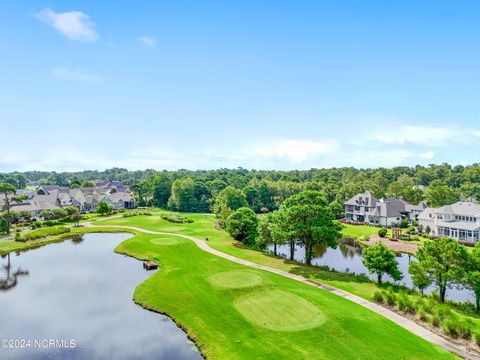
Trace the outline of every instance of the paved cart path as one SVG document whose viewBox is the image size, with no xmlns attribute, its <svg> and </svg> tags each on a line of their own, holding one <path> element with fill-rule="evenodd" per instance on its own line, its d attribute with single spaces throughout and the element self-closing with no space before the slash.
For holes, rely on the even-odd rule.
<svg viewBox="0 0 480 360">
<path fill-rule="evenodd" d="M 245 266 L 270 272 L 316 287 L 321 288 L 351 301 L 385 317 L 416 335 L 461 357 L 467 359 L 480 359 L 480 353 L 463 345 L 457 343 L 448 338 L 441 336 L 418 324 L 412 320 L 402 316 L 397 313 L 377 304 L 350 293 L 310 279 L 281 270 L 267 266 L 258 264 L 242 259 L 235 257 L 212 248 L 205 241 L 195 237 L 177 233 L 161 232 L 153 231 L 131 226 L 113 225 L 105 225 L 105 226 L 123 229 L 127 229 L 149 234 L 178 236 L 192 241 L 201 249 L 214 255 Z M 87 227 L 105 227 L 89 223 L 82 223 Z"/>
</svg>

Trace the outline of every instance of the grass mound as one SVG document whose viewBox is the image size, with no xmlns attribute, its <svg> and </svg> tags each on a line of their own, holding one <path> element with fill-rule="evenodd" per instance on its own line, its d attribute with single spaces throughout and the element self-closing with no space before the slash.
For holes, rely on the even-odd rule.
<svg viewBox="0 0 480 360">
<path fill-rule="evenodd" d="M 231 271 L 218 273 L 208 278 L 209 282 L 216 287 L 231 289 L 236 289 L 252 287 L 260 285 L 263 281 L 262 277 L 258 274 L 254 272 L 250 271 L 236 270 L 238 271 Z"/>
<path fill-rule="evenodd" d="M 234 306 L 248 321 L 262 327 L 277 331 L 300 331 L 312 329 L 321 325 L 326 321 L 326 316 L 320 309 L 305 299 L 292 293 L 281 290 L 262 290 L 245 295 L 238 298 L 234 301 Z"/>
<path fill-rule="evenodd" d="M 168 237 L 154 238 L 150 240 L 151 243 L 157 245 L 176 245 L 181 243 L 182 241 L 181 239 L 171 236 Z"/>
</svg>

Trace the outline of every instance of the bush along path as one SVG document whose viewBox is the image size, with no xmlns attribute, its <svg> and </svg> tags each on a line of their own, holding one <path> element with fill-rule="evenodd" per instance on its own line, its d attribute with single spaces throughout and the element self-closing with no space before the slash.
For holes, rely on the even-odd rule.
<svg viewBox="0 0 480 360">
<path fill-rule="evenodd" d="M 414 334 L 424 339 L 429 342 L 466 359 L 480 359 L 480 353 L 454 341 L 452 339 L 441 336 L 418 324 L 414 321 L 402 316 L 395 312 L 377 304 L 347 292 L 321 283 L 310 279 L 281 270 L 247 261 L 222 252 L 212 248 L 203 240 L 187 235 L 176 233 L 152 231 L 133 226 L 117 225 L 108 225 L 108 227 L 138 231 L 148 234 L 177 236 L 192 241 L 201 249 L 211 254 L 248 267 L 262 270 L 277 274 L 315 287 L 321 288 L 339 296 L 349 300 L 385 317 Z M 88 223 L 81 224 L 88 227 L 103 227 L 86 222 Z"/>
</svg>

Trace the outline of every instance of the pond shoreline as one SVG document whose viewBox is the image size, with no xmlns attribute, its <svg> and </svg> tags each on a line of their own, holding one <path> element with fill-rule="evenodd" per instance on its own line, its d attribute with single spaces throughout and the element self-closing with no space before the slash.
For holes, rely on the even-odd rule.
<svg viewBox="0 0 480 360">
<path fill-rule="evenodd" d="M 179 322 L 171 315 L 168 312 L 156 309 L 152 306 L 150 306 L 146 303 L 138 299 L 136 295 L 136 288 L 143 283 L 139 283 L 135 289 L 132 301 L 143 309 L 157 314 L 163 315 L 167 317 L 180 329 L 184 332 L 187 337 L 195 346 L 199 353 L 203 359 L 207 359 L 203 346 L 199 343 L 197 338 L 186 326 Z M 120 251 L 117 246 L 114 250 L 115 253 L 127 256 L 140 262 L 145 261 L 152 261 L 156 263 L 154 260 L 148 257 L 144 257 L 136 256 L 125 251 Z M 135 237 L 136 233 L 132 230 L 128 231 L 125 232 L 133 234 Z M 159 266 L 159 271 L 161 271 L 161 266 Z M 150 275 L 151 277 L 154 273 Z M 145 282 L 148 278 L 144 280 Z"/>
<path fill-rule="evenodd" d="M 123 314 L 113 315 L 109 312 L 90 324 L 92 331 L 85 331 L 86 322 L 79 317 L 69 330 L 58 323 L 58 316 L 40 327 L 36 326 L 39 336 L 48 332 L 50 328 L 57 329 L 78 339 L 84 338 L 84 347 L 79 348 L 79 352 L 53 354 L 53 358 L 72 357 L 76 359 L 83 357 L 83 351 L 95 351 L 101 354 L 113 345 L 118 349 L 120 358 L 125 358 L 143 356 L 147 359 L 179 357 L 189 359 L 205 358 L 191 335 L 168 314 L 151 309 L 135 300 L 135 289 L 157 272 L 148 273 L 142 268 L 138 258 L 115 250 L 119 245 L 138 235 L 137 232 L 126 230 L 87 229 L 80 232 L 66 234 L 35 245 L 29 244 L 21 250 L 11 250 L 17 253 L 15 257 L 23 266 L 34 268 L 33 276 L 38 275 L 42 262 L 49 261 L 54 265 L 46 274 L 52 273 L 48 285 L 51 290 L 45 292 L 37 306 L 33 306 L 32 325 L 39 321 L 39 314 L 49 309 L 49 294 L 57 294 L 54 299 L 69 299 L 68 293 L 58 288 L 56 279 L 72 279 L 72 285 L 77 279 L 81 281 L 79 285 L 85 284 L 86 275 L 96 278 L 96 274 L 103 266 L 112 267 L 111 274 L 89 283 L 102 288 L 114 284 L 103 301 L 96 302 L 95 308 L 99 311 L 110 304 Z M 31 279 L 25 283 L 21 283 L 16 291 L 6 293 L 6 306 L 11 306 L 13 319 L 25 319 L 18 315 L 20 311 L 14 299 L 27 291 L 36 291 L 37 283 Z M 117 335 L 120 340 L 132 325 L 136 328 L 144 324 L 141 330 L 136 332 L 135 338 L 151 345 L 144 348 L 128 350 L 128 345 L 124 342 L 117 342 Z M 35 251 L 20 255 L 24 251 L 54 242 L 63 243 L 59 246 Z M 34 359 L 46 356 L 42 351 L 24 349 L 20 352 L 21 356 L 28 353 Z M 107 319 L 118 321 L 118 325 L 113 332 L 105 331 L 104 327 Z M 20 324 L 2 335 L 18 336 L 24 333 Z M 112 236 L 121 235 L 120 243 L 111 245 L 115 238 L 106 238 L 105 243 L 99 236 Z M 82 271 L 79 278 L 74 269 L 77 263 L 85 265 L 86 272 Z M 102 336 L 101 340 L 93 339 L 92 334 L 96 331 L 114 334 Z M 60 307 L 60 314 L 70 314 L 69 306 Z M 72 255 L 77 249 L 70 246 L 85 247 L 86 251 L 80 251 L 79 255 Z M 111 281 L 126 271 L 123 282 Z M 79 311 L 90 311 L 90 306 L 77 305 Z M 85 235 L 89 235 L 86 243 L 74 239 Z M 84 296 L 89 300 L 95 290 L 87 290 Z M 5 353 L 6 358 L 15 357 L 17 353 Z M 97 341 L 104 343 L 105 347 L 96 346 Z M 142 315 L 145 310 L 153 315 Z M 73 261 L 67 260 L 72 256 L 76 259 Z M 52 257 L 60 260 L 51 262 Z M 87 266 L 95 263 L 99 266 Z M 80 303 L 89 303 L 89 301 L 81 301 Z M 65 265 L 65 271 L 60 270 Z M 193 355 L 187 355 L 191 350 Z M 119 300 L 110 301 L 110 298 Z"/>
</svg>

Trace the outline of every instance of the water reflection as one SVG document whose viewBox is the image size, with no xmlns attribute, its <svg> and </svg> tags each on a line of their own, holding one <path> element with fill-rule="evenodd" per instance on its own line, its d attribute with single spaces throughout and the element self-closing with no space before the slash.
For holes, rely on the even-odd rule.
<svg viewBox="0 0 480 360">
<path fill-rule="evenodd" d="M 11 258 L 10 254 L 5 255 L 1 258 L 6 258 L 6 264 L 2 264 L 1 270 L 0 281 L 0 291 L 6 291 L 11 289 L 17 285 L 18 281 L 18 277 L 27 275 L 30 273 L 26 270 L 22 270 L 21 268 L 17 268 L 17 270 L 13 271 L 12 270 Z"/>
<path fill-rule="evenodd" d="M 373 279 L 375 278 L 369 275 L 368 269 L 362 264 L 362 248 L 359 246 L 355 246 L 355 242 L 347 239 L 338 245 L 337 248 L 330 248 L 319 244 L 314 246 L 314 257 L 312 260 L 312 265 L 321 266 L 327 266 L 337 271 L 368 275 Z M 403 274 L 403 279 L 396 283 L 412 288 L 414 287 L 408 269 L 409 261 L 416 261 L 415 257 L 408 254 L 403 254 L 397 255 L 397 260 L 400 270 Z M 465 289 L 460 286 L 453 286 L 447 290 L 447 298 L 456 301 L 466 301 L 475 302 L 475 297 L 472 291 Z M 294 259 L 299 262 L 304 262 L 305 252 L 303 247 L 297 245 L 295 248 Z M 283 258 L 289 257 L 290 249 L 288 245 L 277 246 L 278 255 Z M 385 280 L 393 282 L 395 281 L 386 275 Z M 424 292 L 429 293 L 435 289 L 431 287 Z M 269 247 L 270 252 L 273 249 Z"/>
<path fill-rule="evenodd" d="M 177 327 L 168 317 L 142 309 L 131 300 L 135 287 L 152 274 L 143 270 L 141 261 L 112 252 L 116 245 L 131 236 L 127 234 L 86 234 L 83 239 L 52 244 L 26 252 L 11 254 L 10 265 L 10 275 L 21 269 L 29 269 L 30 275 L 18 279 L 17 286 L 11 287 L 11 291 L 0 292 L 0 339 L 24 339 L 33 341 L 40 339 L 75 340 L 76 348 L 42 348 L 0 349 L 0 359 L 109 359 L 128 360 L 132 359 L 189 360 L 200 360 L 201 356 L 182 330 Z M 9 262 L 7 257 L 4 261 L 7 266 Z"/>
</svg>

